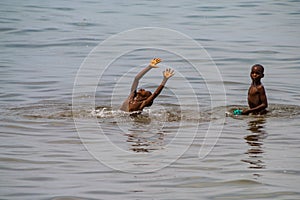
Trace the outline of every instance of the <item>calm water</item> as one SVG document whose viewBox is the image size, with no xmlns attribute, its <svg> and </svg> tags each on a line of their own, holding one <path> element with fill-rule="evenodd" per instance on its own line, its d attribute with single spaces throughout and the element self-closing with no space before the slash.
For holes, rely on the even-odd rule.
<svg viewBox="0 0 300 200">
<path fill-rule="evenodd" d="M 0 89 L 0 148 L 0 199 L 294 199 L 300 199 L 300 161 L 299 151 L 300 87 L 299 83 L 300 63 L 299 49 L 300 45 L 300 1 L 251 1 L 247 3 L 237 0 L 215 3 L 208 1 L 133 1 L 126 3 L 119 1 L 68 0 L 40 1 L 5 0 L 0 2 Z M 180 32 L 195 40 L 204 47 L 208 55 L 196 54 L 197 50 L 187 46 L 180 47 L 189 53 L 186 60 L 176 53 L 179 41 L 158 31 L 159 39 L 149 38 L 150 43 L 163 45 L 175 51 L 142 47 L 138 49 L 127 39 L 120 46 L 116 42 L 111 50 L 97 55 L 101 70 L 101 59 L 109 58 L 111 51 L 119 53 L 97 82 L 95 105 L 90 105 L 91 96 L 83 91 L 73 98 L 83 102 L 72 109 L 72 92 L 78 70 L 89 54 L 99 43 L 120 32 L 148 26 L 165 28 Z M 166 67 L 173 67 L 177 74 L 169 80 L 165 89 L 151 108 L 138 117 L 131 117 L 119 111 L 118 107 L 127 95 L 133 77 L 152 57 L 163 57 L 160 69 L 153 69 L 140 83 L 147 89 L 153 91 L 161 80 L 161 72 Z M 265 65 L 265 76 L 263 80 L 270 105 L 267 116 L 226 117 L 224 113 L 238 107 L 246 107 L 247 90 L 250 84 L 249 71 L 254 62 Z M 218 67 L 222 80 L 213 81 L 215 76 L 205 77 L 205 71 L 212 72 L 214 65 Z M 97 69 L 93 69 L 86 77 L 88 81 L 99 75 Z M 137 49 L 127 52 L 118 52 L 123 46 Z M 201 72 L 198 76 L 191 62 L 196 63 Z M 136 41 L 146 36 L 142 34 L 133 34 Z M 209 92 L 211 87 L 215 91 L 213 99 Z M 112 145 L 120 151 L 112 152 Z"/>
</svg>

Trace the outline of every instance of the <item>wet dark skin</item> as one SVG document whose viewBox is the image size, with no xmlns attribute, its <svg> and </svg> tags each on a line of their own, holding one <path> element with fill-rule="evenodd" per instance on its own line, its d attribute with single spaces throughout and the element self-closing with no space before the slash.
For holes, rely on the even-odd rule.
<svg viewBox="0 0 300 200">
<path fill-rule="evenodd" d="M 144 89 L 139 89 L 137 92 L 138 83 L 139 85 L 139 80 L 149 71 L 153 68 L 158 68 L 157 64 L 161 62 L 161 58 L 154 58 L 147 67 L 137 74 L 132 84 L 130 93 L 128 97 L 123 103 L 120 109 L 127 112 L 141 111 L 146 107 L 148 107 L 152 105 L 154 100 L 160 93 L 163 89 L 168 79 L 174 75 L 174 70 L 168 69 L 166 69 L 163 73 L 163 79 L 161 83 L 153 94 L 149 91 L 147 91 Z"/>
<path fill-rule="evenodd" d="M 242 115 L 247 115 L 251 113 L 254 114 L 264 114 L 267 112 L 266 109 L 268 106 L 267 98 L 266 93 L 264 87 L 261 82 L 261 80 L 264 76 L 264 69 L 262 65 L 256 64 L 251 69 L 250 78 L 251 76 L 252 82 L 250 88 L 249 86 L 248 95 L 248 101 L 249 109 L 243 110 Z"/>
</svg>

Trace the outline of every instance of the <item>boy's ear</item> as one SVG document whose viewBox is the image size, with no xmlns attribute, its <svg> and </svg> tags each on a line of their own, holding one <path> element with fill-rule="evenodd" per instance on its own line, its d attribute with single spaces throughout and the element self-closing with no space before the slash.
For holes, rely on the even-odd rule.
<svg viewBox="0 0 300 200">
<path fill-rule="evenodd" d="M 264 76 L 264 74 L 262 74 L 262 79 Z"/>
</svg>

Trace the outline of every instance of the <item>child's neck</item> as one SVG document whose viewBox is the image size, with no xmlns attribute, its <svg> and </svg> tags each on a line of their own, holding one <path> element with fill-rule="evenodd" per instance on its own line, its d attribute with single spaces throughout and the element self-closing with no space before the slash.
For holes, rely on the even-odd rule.
<svg viewBox="0 0 300 200">
<path fill-rule="evenodd" d="M 261 85 L 261 81 L 259 80 L 254 81 L 253 79 L 252 84 L 253 86 L 257 86 Z"/>
</svg>

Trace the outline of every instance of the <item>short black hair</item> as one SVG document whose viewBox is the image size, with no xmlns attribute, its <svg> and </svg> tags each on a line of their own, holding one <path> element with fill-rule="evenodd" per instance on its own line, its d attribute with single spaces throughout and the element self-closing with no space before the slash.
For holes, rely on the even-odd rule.
<svg viewBox="0 0 300 200">
<path fill-rule="evenodd" d="M 256 67 L 260 67 L 262 69 L 262 73 L 264 73 L 264 67 L 260 64 L 255 64 L 251 67 L 253 68 Z"/>
</svg>

